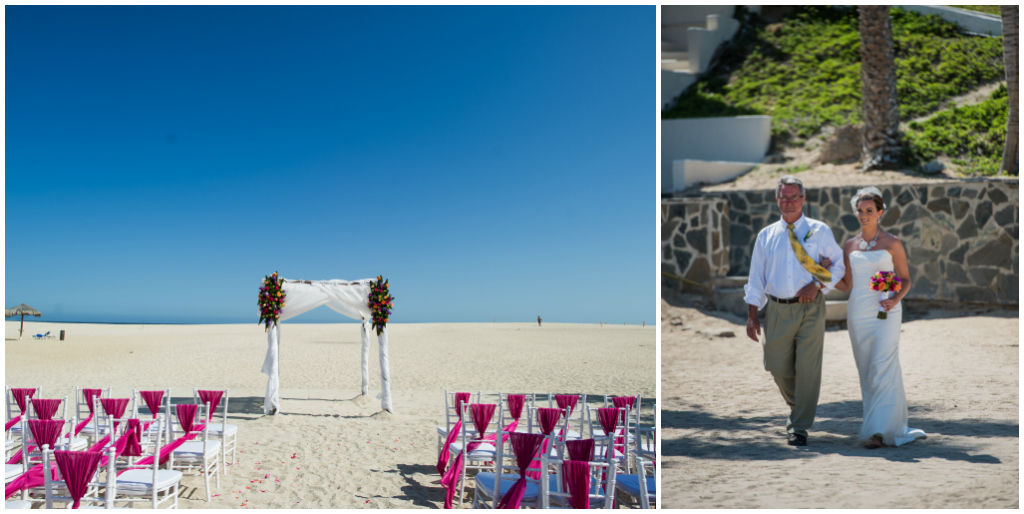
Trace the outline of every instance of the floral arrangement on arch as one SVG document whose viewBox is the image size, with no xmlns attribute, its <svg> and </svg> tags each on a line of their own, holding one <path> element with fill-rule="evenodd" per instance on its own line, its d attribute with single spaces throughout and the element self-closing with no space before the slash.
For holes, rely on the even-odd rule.
<svg viewBox="0 0 1024 514">
<path fill-rule="evenodd" d="M 392 310 L 394 298 L 389 294 L 389 285 L 387 280 L 383 280 L 381 276 L 378 276 L 375 281 L 370 282 L 371 289 L 368 300 L 368 306 L 370 307 L 372 315 L 372 325 L 376 330 L 378 337 L 383 332 Z"/>
<path fill-rule="evenodd" d="M 258 323 L 265 323 L 265 331 L 268 331 L 272 324 L 276 325 L 279 319 L 284 305 L 286 294 L 283 290 L 284 278 L 279 278 L 276 271 L 270 276 L 266 276 L 260 289 L 258 299 L 258 304 L 260 312 L 260 319 Z"/>
</svg>

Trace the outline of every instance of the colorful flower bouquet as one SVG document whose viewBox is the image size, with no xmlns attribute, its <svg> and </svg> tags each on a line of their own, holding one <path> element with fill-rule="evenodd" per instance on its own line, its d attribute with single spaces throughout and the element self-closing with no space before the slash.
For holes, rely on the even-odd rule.
<svg viewBox="0 0 1024 514">
<path fill-rule="evenodd" d="M 266 327 L 265 331 L 270 329 L 272 323 L 276 326 L 283 308 L 286 294 L 283 290 L 284 278 L 278 278 L 277 271 L 273 275 L 265 277 L 263 284 L 260 288 L 258 299 L 258 304 L 260 312 L 260 319 L 258 323 L 264 323 Z"/>
<path fill-rule="evenodd" d="M 382 333 L 389 319 L 389 316 L 392 310 L 394 298 L 389 293 L 389 285 L 387 280 L 382 280 L 382 276 L 378 276 L 375 281 L 371 282 L 371 290 L 368 300 L 368 304 L 372 313 L 372 325 L 376 330 L 378 337 Z"/>
<path fill-rule="evenodd" d="M 894 293 L 898 293 L 901 288 L 901 279 L 895 272 L 889 271 L 880 271 L 870 278 L 870 290 L 880 292 L 880 301 L 890 298 Z M 887 319 L 887 312 L 880 306 L 879 308 L 878 319 Z"/>
</svg>

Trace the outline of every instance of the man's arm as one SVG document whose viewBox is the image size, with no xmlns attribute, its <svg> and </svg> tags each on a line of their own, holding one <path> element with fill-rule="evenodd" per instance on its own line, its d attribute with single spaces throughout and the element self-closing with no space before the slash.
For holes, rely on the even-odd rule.
<svg viewBox="0 0 1024 514">
<path fill-rule="evenodd" d="M 826 295 L 841 281 L 845 274 L 845 265 L 843 249 L 836 243 L 834 235 L 829 227 L 825 226 L 820 235 L 820 243 L 821 252 L 833 263 L 829 269 L 831 277 L 831 281 L 822 284 L 821 292 Z"/>
<path fill-rule="evenodd" d="M 760 325 L 757 315 L 758 310 L 764 307 L 767 301 L 766 292 L 766 269 L 767 265 L 765 248 L 763 248 L 764 238 L 764 231 L 758 234 L 752 254 L 748 282 L 745 287 L 744 301 L 748 304 L 748 318 L 746 326 L 747 335 L 753 340 L 759 342 L 759 336 L 761 332 Z"/>
</svg>

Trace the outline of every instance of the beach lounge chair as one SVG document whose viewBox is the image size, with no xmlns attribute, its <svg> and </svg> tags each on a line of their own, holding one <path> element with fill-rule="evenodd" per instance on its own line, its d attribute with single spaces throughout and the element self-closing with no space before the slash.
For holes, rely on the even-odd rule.
<svg viewBox="0 0 1024 514">
<path fill-rule="evenodd" d="M 210 433 L 208 419 L 208 404 L 192 405 L 179 405 L 175 406 L 177 417 L 177 428 L 172 425 L 169 430 L 171 440 L 188 435 L 193 432 L 198 434 L 195 438 L 182 444 L 171 452 L 168 464 L 168 469 L 176 469 L 190 471 L 198 470 L 204 477 L 207 503 L 211 500 L 210 485 L 210 475 L 216 475 L 216 485 L 220 488 L 220 458 L 222 445 L 220 439 L 212 437 Z"/>
<path fill-rule="evenodd" d="M 237 463 L 236 454 L 238 426 L 227 423 L 227 417 L 229 397 L 229 388 L 222 391 L 216 390 L 200 390 L 194 387 L 193 394 L 194 403 L 203 403 L 208 405 L 209 415 L 207 421 L 209 433 L 213 437 L 220 439 L 221 445 L 221 463 L 226 474 L 227 471 L 226 455 L 229 450 L 232 455 L 232 464 Z M 218 417 L 218 408 L 220 408 Z"/>
<path fill-rule="evenodd" d="M 51 338 L 50 333 L 49 331 L 44 334 L 36 334 L 32 336 L 30 336 L 34 339 L 47 339 Z"/>
</svg>

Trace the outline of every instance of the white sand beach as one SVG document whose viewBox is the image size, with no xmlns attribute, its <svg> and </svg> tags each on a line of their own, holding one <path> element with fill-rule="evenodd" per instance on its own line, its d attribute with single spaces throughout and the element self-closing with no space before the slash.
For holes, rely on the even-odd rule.
<svg viewBox="0 0 1024 514">
<path fill-rule="evenodd" d="M 642 421 L 654 424 L 656 327 L 543 323 L 473 323 L 389 324 L 389 352 L 394 414 L 383 412 L 374 396 L 381 390 L 376 348 L 370 351 L 370 397 L 360 397 L 359 329 L 357 324 L 281 324 L 281 414 L 264 417 L 262 407 L 267 377 L 260 372 L 266 349 L 264 328 L 255 325 L 120 325 L 25 322 L 25 337 L 18 341 L 18 321 L 5 323 L 5 384 L 10 387 L 42 387 L 44 398 L 73 396 L 75 386 L 113 388 L 114 397 L 128 397 L 133 389 L 170 389 L 175 403 L 191 402 L 192 387 L 212 389 L 230 388 L 229 422 L 239 425 L 238 464 L 228 467 L 211 503 L 206 503 L 201 476 L 185 476 L 179 506 L 192 508 L 441 508 L 444 494 L 435 465 L 437 458 L 436 425 L 443 424 L 444 390 L 499 392 L 534 392 L 643 395 Z M 32 340 L 29 335 L 49 331 L 55 334 L 67 330 L 66 340 Z"/>
<path fill-rule="evenodd" d="M 925 430 L 928 437 L 899 447 L 868 450 L 855 442 L 862 415 L 860 386 L 847 330 L 828 330 L 825 335 L 822 387 L 816 419 L 806 447 L 787 446 L 785 428 L 788 410 L 770 374 L 763 369 L 761 345 L 745 337 L 744 320 L 731 315 L 662 303 L 662 477 L 663 507 L 670 508 L 1019 508 L 1019 319 L 1017 311 L 930 312 L 903 323 L 900 344 L 900 358 L 909 410 L 909 426 Z M 731 331 L 735 337 L 718 336 Z"/>
</svg>

